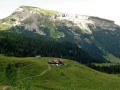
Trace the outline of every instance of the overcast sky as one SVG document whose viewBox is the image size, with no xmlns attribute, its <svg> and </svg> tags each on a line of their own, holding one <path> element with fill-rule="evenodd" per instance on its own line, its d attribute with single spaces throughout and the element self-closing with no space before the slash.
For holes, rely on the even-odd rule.
<svg viewBox="0 0 120 90">
<path fill-rule="evenodd" d="M 96 16 L 108 19 L 113 20 L 118 24 L 120 25 L 120 0 L 0 0 L 0 18 L 3 18 L 10 15 L 13 11 L 17 8 L 22 5 L 33 6 L 42 8 L 46 9 L 55 10 L 62 12 L 76 14 L 88 15 L 92 16 Z"/>
</svg>

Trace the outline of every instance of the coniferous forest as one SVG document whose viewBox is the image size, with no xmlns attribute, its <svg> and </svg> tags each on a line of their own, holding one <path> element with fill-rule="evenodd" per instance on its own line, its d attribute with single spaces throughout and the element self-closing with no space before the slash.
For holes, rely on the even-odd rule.
<svg viewBox="0 0 120 90">
<path fill-rule="evenodd" d="M 99 62 L 93 58 L 86 52 L 80 48 L 76 45 L 67 41 L 61 40 L 57 41 L 59 40 L 46 39 L 41 36 L 32 38 L 31 37 L 27 37 L 23 35 L 15 33 L 11 32 L 13 33 L 8 32 L 10 33 L 5 32 L 1 32 L 0 35 L 0 53 L 3 54 L 11 56 L 22 57 L 31 57 L 39 55 L 43 57 L 56 57 L 63 58 L 72 59 L 85 64 L 88 63 L 95 62 Z"/>
<path fill-rule="evenodd" d="M 117 65 L 103 66 L 101 66 L 93 64 L 88 64 L 87 66 L 98 71 L 104 72 L 110 74 L 119 74 L 120 72 L 120 65 L 119 64 Z"/>
</svg>

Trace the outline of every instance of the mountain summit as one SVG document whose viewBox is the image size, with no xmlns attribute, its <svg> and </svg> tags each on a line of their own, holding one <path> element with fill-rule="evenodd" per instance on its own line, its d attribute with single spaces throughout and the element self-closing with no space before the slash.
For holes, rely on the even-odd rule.
<svg viewBox="0 0 120 90">
<path fill-rule="evenodd" d="M 0 21 L 0 31 L 2 31 L 4 30 L 13 32 L 22 33 L 26 35 L 28 35 L 28 33 L 31 33 L 31 35 L 35 34 L 44 36 L 48 38 L 51 38 L 59 40 L 61 39 L 74 43 L 80 48 L 84 49 L 86 51 L 92 56 L 97 59 L 100 60 L 106 59 L 105 56 L 107 56 L 109 54 L 114 55 L 112 56 L 120 57 L 120 52 L 119 54 L 120 46 L 119 48 L 120 43 L 120 39 L 119 41 L 120 35 L 120 26 L 116 25 L 114 22 L 114 21 L 104 19 L 97 17 L 83 15 L 75 14 L 70 14 L 62 13 L 55 11 L 49 10 L 45 10 L 40 8 L 28 6 L 20 6 L 18 9 L 9 16 L 1 20 Z"/>
<path fill-rule="evenodd" d="M 36 30 L 37 33 L 41 34 L 45 34 L 44 31 L 41 31 L 40 26 L 43 27 L 46 25 L 41 25 L 40 23 L 41 19 L 46 19 L 43 22 L 48 19 L 48 21 L 50 21 L 54 23 L 54 22 L 59 21 L 63 23 L 66 23 L 66 26 L 71 27 L 69 26 L 73 27 L 77 27 L 81 29 L 83 33 L 92 34 L 92 32 L 91 28 L 93 29 L 97 29 L 95 28 L 99 27 L 103 29 L 115 30 L 118 26 L 114 24 L 114 21 L 112 21 L 96 17 L 89 16 L 83 15 L 61 13 L 56 11 L 49 10 L 45 10 L 40 8 L 28 6 L 21 6 L 14 11 L 16 12 L 14 12 L 8 17 L 2 20 L 1 21 L 1 28 L 5 29 L 9 27 L 16 26 L 24 26 L 26 30 L 27 29 L 28 29 L 32 31 L 32 30 Z M 5 24 L 6 28 L 3 28 L 2 25 L 4 26 Z M 56 27 L 56 25 L 54 25 L 52 26 Z"/>
</svg>

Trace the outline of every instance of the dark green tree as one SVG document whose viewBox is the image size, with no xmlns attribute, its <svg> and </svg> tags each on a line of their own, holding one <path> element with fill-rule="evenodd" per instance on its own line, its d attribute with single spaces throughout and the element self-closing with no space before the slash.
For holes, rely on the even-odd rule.
<svg viewBox="0 0 120 90">
<path fill-rule="evenodd" d="M 11 86 L 16 86 L 17 76 L 17 69 L 14 64 L 9 63 L 9 64 L 6 65 L 5 72 L 6 78 L 8 82 Z"/>
</svg>

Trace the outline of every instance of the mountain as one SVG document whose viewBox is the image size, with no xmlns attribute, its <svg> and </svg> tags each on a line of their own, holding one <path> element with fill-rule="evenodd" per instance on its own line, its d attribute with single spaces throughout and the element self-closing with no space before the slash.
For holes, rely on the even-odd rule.
<svg viewBox="0 0 120 90">
<path fill-rule="evenodd" d="M 50 60 L 54 60 L 59 58 L 52 58 L 46 57 L 48 58 L 43 57 L 39 58 L 33 57 L 22 58 L 14 57 L 8 57 L 1 55 L 0 56 L 0 78 L 0 90 L 3 90 L 4 87 L 6 87 L 10 89 L 11 90 L 15 90 L 16 88 L 16 86 L 22 90 L 29 90 L 25 88 L 23 87 L 29 87 L 29 85 L 31 89 L 28 89 L 31 90 L 70 90 L 119 90 L 120 88 L 120 77 L 119 77 L 116 75 L 112 75 L 96 71 L 85 66 L 79 63 L 72 60 L 65 59 L 61 59 L 64 60 L 64 64 L 63 66 L 49 65 L 48 62 Z M 15 86 L 11 86 L 9 82 L 7 80 L 5 74 L 5 70 L 4 70 L 8 63 L 9 63 L 16 66 L 19 71 L 17 78 L 19 79 L 16 79 L 20 81 L 23 83 L 16 83 L 18 84 Z M 29 84 L 27 83 L 29 80 Z M 17 90 L 19 90 L 18 88 Z"/>
<path fill-rule="evenodd" d="M 26 6 L 21 6 L 14 12 L 9 16 L 1 20 L 0 21 L 0 31 L 3 32 L 14 32 L 27 36 L 31 37 L 38 36 L 42 36 L 47 38 L 51 38 L 55 40 L 61 40 L 68 41 L 68 42 L 76 44 L 77 46 L 85 51 L 91 55 L 89 56 L 91 56 L 99 61 L 105 61 L 106 59 L 108 60 L 107 56 L 111 55 L 114 57 L 118 57 L 119 59 L 120 55 L 119 51 L 120 49 L 120 38 L 119 40 L 120 34 L 120 26 L 116 25 L 114 22 L 114 21 L 104 19 L 97 17 L 83 15 L 75 14 L 77 15 L 72 14 L 68 14 L 55 11 L 41 9 L 36 7 Z"/>
</svg>

